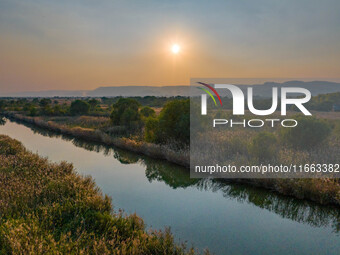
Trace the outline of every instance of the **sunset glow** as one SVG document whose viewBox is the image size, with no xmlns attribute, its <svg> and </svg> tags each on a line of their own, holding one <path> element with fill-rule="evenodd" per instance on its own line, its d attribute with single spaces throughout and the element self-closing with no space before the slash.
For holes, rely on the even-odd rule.
<svg viewBox="0 0 340 255">
<path fill-rule="evenodd" d="M 91 1 L 55 1 L 49 0 L 36 2 L 32 0 L 0 0 L 0 94 L 15 92 L 47 90 L 82 90 L 95 89 L 101 86 L 152 85 L 154 86 L 189 85 L 192 77 L 282 78 L 335 79 L 339 77 L 340 69 L 340 47 L 339 18 L 340 2 L 328 5 L 323 2 L 317 1 L 307 10 L 303 1 L 294 1 L 290 4 L 275 5 L 266 0 L 261 4 L 256 4 L 251 1 L 216 1 L 212 4 L 201 1 L 187 0 L 180 4 L 175 1 L 104 1 L 99 5 Z M 207 12 L 211 12 L 213 16 L 206 20 Z M 290 13 L 291 17 L 288 21 L 284 13 Z"/>
<path fill-rule="evenodd" d="M 171 48 L 172 53 L 174 54 L 178 54 L 179 53 L 181 48 L 180 47 L 178 44 L 173 44 Z"/>
</svg>

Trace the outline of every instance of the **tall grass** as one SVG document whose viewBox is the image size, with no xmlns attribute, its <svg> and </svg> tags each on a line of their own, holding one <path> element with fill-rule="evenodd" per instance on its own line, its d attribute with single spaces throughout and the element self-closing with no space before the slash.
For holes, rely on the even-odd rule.
<svg viewBox="0 0 340 255">
<path fill-rule="evenodd" d="M 64 125 L 68 127 L 79 127 L 93 129 L 101 128 L 109 125 L 111 120 L 107 117 L 97 116 L 76 116 L 68 117 L 70 116 L 66 116 L 62 117 L 47 117 L 41 118 L 46 121 L 51 121 L 60 125 Z"/>
<path fill-rule="evenodd" d="M 195 156 L 203 165 L 207 162 L 219 162 L 220 165 L 247 165 L 260 164 L 257 155 L 257 150 L 254 154 L 254 149 L 249 147 L 260 132 L 248 129 L 227 129 L 220 132 L 206 133 L 203 135 L 197 135 L 192 142 L 192 148 L 191 157 Z M 283 194 L 293 196 L 302 199 L 307 199 L 315 201 L 322 204 L 334 204 L 340 206 L 340 178 L 327 178 L 319 176 L 323 178 L 307 178 L 303 175 L 304 178 L 286 179 L 238 179 L 233 181 L 242 182 L 246 182 L 254 185 L 268 188 Z M 275 157 L 268 158 L 271 165 L 297 165 L 325 163 L 329 163 L 338 164 L 340 159 L 340 139 L 334 131 L 328 140 L 321 145 L 308 150 L 299 150 L 285 146 L 278 142 L 275 148 Z M 211 155 L 215 156 L 211 161 Z M 204 152 L 201 149 L 204 145 Z M 209 150 L 209 154 L 204 153 Z"/>
<path fill-rule="evenodd" d="M 102 194 L 90 177 L 82 177 L 76 174 L 71 164 L 64 162 L 57 164 L 51 163 L 46 159 L 27 151 L 21 143 L 6 136 L 0 135 L 0 254 L 7 254 L 155 254 L 195 254 L 193 249 L 187 250 L 184 244 L 176 244 L 172 235 L 169 230 L 161 231 L 146 231 L 143 220 L 136 215 L 127 215 L 122 212 L 113 212 L 110 198 Z"/>
</svg>

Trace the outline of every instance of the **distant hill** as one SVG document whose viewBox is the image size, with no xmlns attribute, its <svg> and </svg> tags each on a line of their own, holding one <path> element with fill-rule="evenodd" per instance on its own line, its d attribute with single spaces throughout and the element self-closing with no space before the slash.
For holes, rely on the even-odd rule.
<svg viewBox="0 0 340 255">
<path fill-rule="evenodd" d="M 262 85 L 253 85 L 254 89 L 254 95 L 264 97 L 270 97 L 272 94 L 272 88 L 275 87 L 281 88 L 284 87 L 299 87 L 308 89 L 311 92 L 312 96 L 316 96 L 316 95 L 329 93 L 340 92 L 340 83 L 329 82 L 325 81 L 313 81 L 309 82 L 297 81 L 289 81 L 283 83 L 267 82 Z"/>
<path fill-rule="evenodd" d="M 112 97 L 121 96 L 125 97 L 134 96 L 163 96 L 167 97 L 176 96 L 190 96 L 190 86 L 165 86 L 161 87 L 149 86 L 116 86 L 114 87 L 102 87 L 92 90 L 54 90 L 30 92 L 24 92 L 0 94 L 0 97 L 52 97 L 56 96 L 63 97 Z M 250 86 L 254 87 L 254 95 L 260 97 L 270 97 L 272 92 L 272 87 L 300 87 L 308 89 L 314 97 L 315 96 L 321 94 L 340 92 L 340 83 L 321 81 L 313 81 L 309 82 L 297 81 L 290 81 L 281 83 L 271 82 L 267 82 L 263 84 L 245 85 L 239 85 L 244 92 Z M 199 95 L 202 91 L 194 89 L 192 93 Z M 221 95 L 229 95 L 227 91 L 220 90 Z"/>
<path fill-rule="evenodd" d="M 147 86 L 122 86 L 118 87 L 100 87 L 94 90 L 88 92 L 88 96 L 96 97 L 111 96 L 121 96 L 125 97 L 130 96 L 164 96 L 168 97 L 175 96 L 189 96 L 189 86 L 165 86 L 161 87 Z"/>
</svg>

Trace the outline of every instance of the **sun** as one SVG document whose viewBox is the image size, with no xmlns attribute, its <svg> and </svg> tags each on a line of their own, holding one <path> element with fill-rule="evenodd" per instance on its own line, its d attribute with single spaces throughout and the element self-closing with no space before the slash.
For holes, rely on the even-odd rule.
<svg viewBox="0 0 340 255">
<path fill-rule="evenodd" d="M 171 48 L 172 53 L 174 54 L 178 54 L 179 53 L 181 48 L 180 47 L 178 44 L 173 44 Z"/>
</svg>

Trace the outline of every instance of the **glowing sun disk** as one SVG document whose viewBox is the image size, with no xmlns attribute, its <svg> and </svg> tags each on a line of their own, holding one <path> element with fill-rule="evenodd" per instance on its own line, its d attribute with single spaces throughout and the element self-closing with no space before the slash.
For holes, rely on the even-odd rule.
<svg viewBox="0 0 340 255">
<path fill-rule="evenodd" d="M 178 54 L 180 51 L 180 46 L 177 44 L 173 44 L 171 48 L 172 53 L 174 54 Z"/>
</svg>

